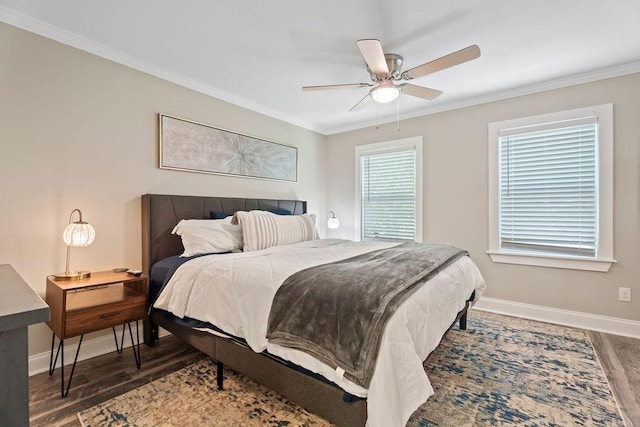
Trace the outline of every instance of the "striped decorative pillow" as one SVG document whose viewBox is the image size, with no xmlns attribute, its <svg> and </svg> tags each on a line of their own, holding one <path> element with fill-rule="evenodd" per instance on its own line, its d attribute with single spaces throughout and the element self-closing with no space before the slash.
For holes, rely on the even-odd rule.
<svg viewBox="0 0 640 427">
<path fill-rule="evenodd" d="M 241 225 L 244 243 L 243 251 L 251 251 L 263 249 L 275 246 L 291 244 L 304 241 L 312 240 L 316 238 L 315 227 L 315 222 L 311 215 L 307 214 L 297 215 L 278 215 L 265 211 L 239 211 L 234 214 L 232 223 Z"/>
</svg>

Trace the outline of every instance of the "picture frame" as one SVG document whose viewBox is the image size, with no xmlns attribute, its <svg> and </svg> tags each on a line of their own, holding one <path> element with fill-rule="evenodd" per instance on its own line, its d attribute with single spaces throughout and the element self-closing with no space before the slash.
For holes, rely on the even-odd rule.
<svg viewBox="0 0 640 427">
<path fill-rule="evenodd" d="M 165 169 L 262 179 L 292 182 L 297 182 L 297 147 L 290 146 L 185 119 L 159 114 L 159 168 Z"/>
</svg>

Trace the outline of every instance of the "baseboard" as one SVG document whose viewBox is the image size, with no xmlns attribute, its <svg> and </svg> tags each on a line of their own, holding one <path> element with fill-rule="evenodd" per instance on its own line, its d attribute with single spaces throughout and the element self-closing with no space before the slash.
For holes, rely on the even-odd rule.
<svg viewBox="0 0 640 427">
<path fill-rule="evenodd" d="M 483 297 L 475 304 L 474 309 L 492 312 L 556 324 L 608 333 L 636 338 L 640 338 L 640 322 L 624 319 L 554 308 L 485 297 Z"/>
<path fill-rule="evenodd" d="M 106 334 L 99 337 L 87 340 L 83 340 L 79 355 L 78 356 L 78 361 L 88 359 L 108 353 L 116 351 L 115 340 L 112 334 Z M 28 363 L 29 367 L 29 376 L 48 371 L 50 360 L 50 352 L 46 351 L 29 357 Z M 65 345 L 64 356 L 65 366 L 72 364 L 78 347 L 77 343 L 70 345 Z M 124 348 L 130 348 L 132 344 L 127 330 L 124 341 Z M 160 327 L 159 337 L 171 334 Z M 121 336 L 121 328 L 116 328 L 119 341 Z M 142 341 L 142 325 L 140 328 L 140 337 Z M 60 367 L 60 356 L 56 367 Z M 142 352 L 144 344 L 141 343 Z M 56 338 L 56 350 L 58 341 Z M 133 360 L 133 354 L 130 355 Z M 135 330 L 133 330 L 134 335 L 135 337 Z"/>
<path fill-rule="evenodd" d="M 640 339 L 640 322 L 636 321 L 560 309 L 485 297 L 482 297 L 475 305 L 473 309 L 492 312 L 556 324 L 626 336 Z M 87 359 L 115 351 L 115 342 L 112 335 L 105 335 L 100 337 L 84 341 L 77 361 Z M 46 352 L 29 356 L 29 376 L 47 371 L 49 367 L 50 353 Z M 65 346 L 65 365 L 72 364 L 78 344 Z M 129 336 L 125 334 L 124 348 L 128 348 L 132 345 Z M 171 333 L 161 328 L 160 333 L 161 338 Z"/>
</svg>

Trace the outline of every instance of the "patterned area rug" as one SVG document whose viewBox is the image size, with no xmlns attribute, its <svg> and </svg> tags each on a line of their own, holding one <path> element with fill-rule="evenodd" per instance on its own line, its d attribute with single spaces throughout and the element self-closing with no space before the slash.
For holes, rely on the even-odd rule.
<svg viewBox="0 0 640 427">
<path fill-rule="evenodd" d="M 425 368 L 436 393 L 412 415 L 407 426 L 460 426 L 511 425 L 534 426 L 624 426 L 615 401 L 585 331 L 471 310 L 467 331 L 452 330 L 425 363 Z M 225 370 L 225 390 L 217 391 L 215 384 L 216 366 L 209 358 L 82 412 L 78 416 L 83 426 L 243 426 L 263 425 L 284 426 L 318 426 L 329 425 L 326 421 L 290 402 L 278 394 L 230 370 Z"/>
</svg>

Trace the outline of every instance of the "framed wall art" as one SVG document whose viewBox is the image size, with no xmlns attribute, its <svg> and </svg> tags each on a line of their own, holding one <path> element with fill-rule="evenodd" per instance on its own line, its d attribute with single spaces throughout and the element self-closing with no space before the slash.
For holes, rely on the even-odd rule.
<svg viewBox="0 0 640 427">
<path fill-rule="evenodd" d="M 256 178 L 297 182 L 297 148 L 175 117 L 159 114 L 159 168 L 168 169 Z"/>
</svg>

